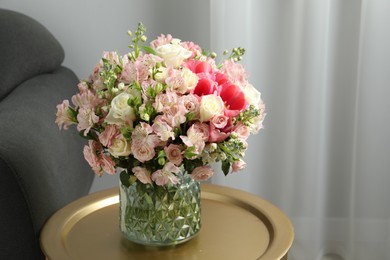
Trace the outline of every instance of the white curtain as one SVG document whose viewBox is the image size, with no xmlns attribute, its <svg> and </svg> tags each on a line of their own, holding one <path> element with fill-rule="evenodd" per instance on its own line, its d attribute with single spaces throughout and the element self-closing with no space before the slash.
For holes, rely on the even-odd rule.
<svg viewBox="0 0 390 260">
<path fill-rule="evenodd" d="M 213 177 L 214 183 L 240 188 L 259 195 L 275 204 L 289 216 L 295 226 L 295 240 L 290 253 L 290 259 L 379 259 L 390 259 L 390 166 L 390 1 L 386 0 L 229 0 L 210 0 L 211 49 L 218 53 L 239 46 L 245 47 L 247 51 L 243 61 L 249 74 L 249 81 L 261 91 L 266 105 L 267 116 L 264 123 L 265 128 L 259 135 L 250 137 L 246 160 L 248 165 L 245 171 L 226 177 L 222 175 Z"/>
</svg>

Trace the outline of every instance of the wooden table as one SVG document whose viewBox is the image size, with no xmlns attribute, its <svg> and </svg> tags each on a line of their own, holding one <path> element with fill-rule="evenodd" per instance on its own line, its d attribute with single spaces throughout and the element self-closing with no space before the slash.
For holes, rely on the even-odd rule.
<svg viewBox="0 0 390 260">
<path fill-rule="evenodd" d="M 114 188 L 94 193 L 75 201 L 61 209 L 52 216 L 43 227 L 40 238 L 41 247 L 47 258 L 55 260 L 69 259 L 82 260 L 95 259 L 93 260 L 152 259 L 162 260 L 167 259 L 222 260 L 279 259 L 287 259 L 287 253 L 293 242 L 294 235 L 293 226 L 285 214 L 272 204 L 252 194 L 235 189 L 209 184 L 201 184 L 202 212 L 202 228 L 196 237 L 189 241 L 179 245 L 167 247 L 147 247 L 133 243 L 123 238 L 119 230 L 118 217 L 118 189 Z"/>
</svg>

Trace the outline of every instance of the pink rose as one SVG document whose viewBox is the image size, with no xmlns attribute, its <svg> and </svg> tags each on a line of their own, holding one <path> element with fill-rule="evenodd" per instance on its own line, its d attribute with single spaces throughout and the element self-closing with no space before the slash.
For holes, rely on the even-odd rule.
<svg viewBox="0 0 390 260">
<path fill-rule="evenodd" d="M 220 129 L 224 128 L 227 124 L 229 120 L 229 117 L 228 117 L 224 115 L 214 115 L 216 116 L 212 117 L 211 122 L 215 127 Z"/>
<path fill-rule="evenodd" d="M 150 184 L 152 183 L 150 171 L 145 168 L 137 166 L 137 167 L 132 168 L 132 171 L 137 178 L 139 180 L 143 183 L 145 184 L 150 183 Z"/>
<path fill-rule="evenodd" d="M 135 158 L 138 160 L 142 163 L 150 160 L 155 156 L 155 151 L 153 147 L 147 145 L 147 143 L 135 143 L 133 142 L 131 146 L 131 151 Z"/>
<path fill-rule="evenodd" d="M 184 95 L 181 97 L 180 98 L 180 102 L 182 102 L 187 113 L 188 112 L 193 112 L 198 119 L 199 115 L 200 109 L 200 104 L 199 100 L 195 95 L 189 94 L 188 95 Z"/>
<path fill-rule="evenodd" d="M 188 129 L 187 133 L 189 136 L 196 135 L 200 136 L 201 137 L 203 141 L 207 142 L 209 137 L 209 125 L 205 123 L 196 122 Z"/>
<path fill-rule="evenodd" d="M 237 172 L 245 168 L 246 167 L 246 163 L 242 160 L 237 160 L 239 161 L 235 161 L 232 165 L 232 170 L 233 172 Z"/>
<path fill-rule="evenodd" d="M 238 138 L 245 140 L 249 137 L 250 133 L 250 129 L 246 126 L 241 123 L 237 124 L 233 132 L 235 132 L 237 134 Z"/>
<path fill-rule="evenodd" d="M 213 175 L 213 171 L 211 167 L 209 166 L 199 166 L 194 169 L 190 175 L 191 178 L 196 181 L 205 181 L 207 180 Z"/>
<path fill-rule="evenodd" d="M 165 153 L 168 160 L 172 163 L 178 166 L 182 163 L 182 155 L 181 148 L 179 145 L 171 144 L 169 146 L 165 147 L 164 148 Z"/>
</svg>

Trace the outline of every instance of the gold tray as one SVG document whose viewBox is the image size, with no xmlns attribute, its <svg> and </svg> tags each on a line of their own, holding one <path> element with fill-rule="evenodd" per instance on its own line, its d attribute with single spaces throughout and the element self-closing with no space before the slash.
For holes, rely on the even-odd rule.
<svg viewBox="0 0 390 260">
<path fill-rule="evenodd" d="M 42 249 L 48 259 L 59 260 L 66 259 L 85 260 L 92 259 L 96 260 L 145 259 L 203 259 L 207 260 L 214 259 L 243 259 L 247 260 L 256 259 L 287 259 L 287 253 L 292 244 L 294 235 L 293 227 L 289 219 L 276 207 L 270 203 L 256 196 L 246 192 L 231 188 L 208 184 L 201 184 L 202 210 L 202 228 L 196 237 L 185 243 L 179 245 L 167 247 L 147 247 L 133 243 L 123 238 L 119 230 L 118 217 L 118 189 L 114 188 L 92 194 L 75 201 L 56 212 L 47 222 L 42 230 L 40 239 Z"/>
</svg>

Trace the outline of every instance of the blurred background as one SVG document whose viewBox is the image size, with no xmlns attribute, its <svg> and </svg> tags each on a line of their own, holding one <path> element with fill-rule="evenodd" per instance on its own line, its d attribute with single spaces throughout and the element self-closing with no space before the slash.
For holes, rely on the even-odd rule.
<svg viewBox="0 0 390 260">
<path fill-rule="evenodd" d="M 80 79 L 87 78 L 104 51 L 117 51 L 122 54 L 127 53 L 130 40 L 126 30 L 134 30 L 140 20 L 147 28 L 148 39 L 152 40 L 161 33 L 169 34 L 186 41 L 192 41 L 222 56 L 222 50 L 240 46 L 247 50 L 242 62 L 249 74 L 249 80 L 261 93 L 266 105 L 267 116 L 264 122 L 265 127 L 258 135 L 250 137 L 246 157 L 247 167 L 244 171 L 224 177 L 218 166 L 211 182 L 244 190 L 258 195 L 273 203 L 288 215 L 295 227 L 295 240 L 289 256 L 291 260 L 332 259 L 390 259 L 390 137 L 390 32 L 390 1 L 384 0 L 238 0 L 145 0 L 141 1 L 127 0 L 66 0 L 0 0 L 0 7 L 21 12 L 39 21 L 59 40 L 65 51 L 64 65 L 72 69 Z M 119 185 L 117 176 L 105 176 L 95 179 L 91 192 Z"/>
</svg>

